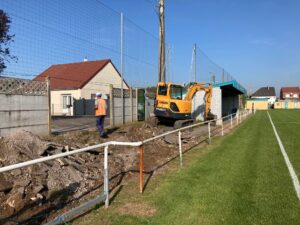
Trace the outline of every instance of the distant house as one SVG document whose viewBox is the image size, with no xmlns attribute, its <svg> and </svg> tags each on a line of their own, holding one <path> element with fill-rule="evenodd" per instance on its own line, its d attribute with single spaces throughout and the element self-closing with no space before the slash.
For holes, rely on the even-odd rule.
<svg viewBox="0 0 300 225">
<path fill-rule="evenodd" d="M 111 84 L 115 88 L 121 88 L 121 82 L 122 80 L 120 74 L 112 62 L 113 61 L 106 59 L 108 60 L 86 61 L 73 63 L 52 65 L 33 80 L 45 80 L 48 75 L 50 79 L 52 115 L 74 115 L 73 102 L 80 99 L 94 99 L 96 92 L 101 92 L 104 98 L 109 95 L 110 87 Z M 128 85 L 124 80 L 123 89 L 129 89 Z"/>
<path fill-rule="evenodd" d="M 285 100 L 299 100 L 300 98 L 300 88 L 298 87 L 282 87 L 280 91 L 280 99 Z"/>
<path fill-rule="evenodd" d="M 275 100 L 276 102 L 276 97 L 275 88 L 273 87 L 271 87 L 267 86 L 269 87 L 264 87 L 260 88 L 255 92 L 251 95 L 251 99 L 268 99 L 268 101 L 270 104 L 274 104 Z"/>
<path fill-rule="evenodd" d="M 276 100 L 276 96 L 275 89 L 274 87 L 263 87 L 261 88 L 260 88 L 255 92 L 251 95 L 249 99 L 247 99 L 246 106 L 247 109 L 266 110 L 269 108 L 273 107 Z"/>
<path fill-rule="evenodd" d="M 299 99 L 300 93 L 300 88 L 298 87 L 282 87 L 280 91 L 280 100 L 278 100 L 275 104 L 275 108 L 278 109 L 299 109 L 300 107 L 300 103 L 299 105 L 300 97 Z"/>
</svg>

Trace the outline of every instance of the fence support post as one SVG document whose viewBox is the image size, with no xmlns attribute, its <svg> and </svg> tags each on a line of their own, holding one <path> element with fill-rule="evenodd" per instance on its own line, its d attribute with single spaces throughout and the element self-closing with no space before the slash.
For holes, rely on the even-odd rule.
<svg viewBox="0 0 300 225">
<path fill-rule="evenodd" d="M 233 119 L 231 114 L 231 130 L 233 127 Z"/>
<path fill-rule="evenodd" d="M 237 111 L 236 116 L 236 122 L 238 126 L 239 123 L 239 113 Z"/>
<path fill-rule="evenodd" d="M 209 144 L 211 144 L 211 135 L 210 122 L 208 122 L 208 132 Z"/>
<path fill-rule="evenodd" d="M 140 171 L 140 186 L 139 184 L 140 188 L 139 186 L 140 190 L 140 193 L 143 193 L 143 145 L 141 145 L 139 146 L 140 162 L 140 169 L 139 167 Z"/>
<path fill-rule="evenodd" d="M 135 90 L 136 96 L 135 94 L 136 98 L 135 100 L 136 104 L 136 116 L 135 120 L 138 121 L 138 88 L 135 88 Z"/>
<path fill-rule="evenodd" d="M 221 117 L 221 123 L 222 121 L 221 126 L 221 135 L 224 136 L 224 132 L 223 119 Z"/>
<path fill-rule="evenodd" d="M 108 145 L 106 145 L 104 149 L 104 192 L 106 197 L 105 202 L 105 208 L 108 208 L 109 204 L 109 183 L 108 166 Z"/>
<path fill-rule="evenodd" d="M 130 98 L 131 112 L 131 122 L 135 121 L 134 120 L 133 115 L 133 92 L 131 87 L 130 90 Z"/>
<path fill-rule="evenodd" d="M 179 149 L 180 163 L 180 167 L 181 169 L 183 165 L 182 158 L 182 148 L 181 135 L 181 131 L 178 132 L 178 137 Z"/>
<path fill-rule="evenodd" d="M 114 126 L 115 125 L 114 120 L 114 99 L 113 90 L 113 86 L 111 83 L 109 86 L 110 104 L 110 126 Z"/>
<path fill-rule="evenodd" d="M 48 75 L 46 78 L 47 88 L 48 104 L 48 132 L 50 136 L 51 134 L 51 87 L 50 78 Z"/>
</svg>

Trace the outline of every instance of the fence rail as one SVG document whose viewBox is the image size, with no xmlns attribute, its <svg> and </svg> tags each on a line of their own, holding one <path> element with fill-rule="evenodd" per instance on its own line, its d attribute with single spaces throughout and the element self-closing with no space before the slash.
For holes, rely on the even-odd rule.
<svg viewBox="0 0 300 225">
<path fill-rule="evenodd" d="M 108 162 L 108 146 L 124 146 L 139 147 L 140 162 L 139 171 L 139 185 L 140 193 L 143 193 L 143 146 L 147 143 L 166 136 L 171 134 L 178 133 L 179 159 L 180 157 L 180 168 L 183 164 L 182 155 L 182 147 L 181 132 L 188 129 L 200 126 L 206 124 L 208 125 L 208 135 L 209 143 L 211 143 L 211 123 L 220 120 L 222 121 L 221 130 L 221 135 L 224 136 L 224 131 L 223 120 L 230 118 L 230 129 L 233 129 L 234 117 L 235 115 L 236 119 L 236 125 L 240 124 L 243 120 L 251 114 L 251 111 L 247 110 L 241 112 L 235 113 L 218 119 L 201 122 L 188 126 L 167 132 L 145 140 L 136 142 L 124 142 L 112 141 L 83 148 L 71 151 L 50 156 L 48 156 L 32 160 L 11 165 L 0 168 L 0 173 L 1 173 L 17 169 L 60 158 L 97 149 L 104 147 L 104 190 L 102 194 L 94 199 L 91 200 L 82 205 L 75 208 L 47 223 L 49 225 L 59 224 L 63 222 L 69 221 L 74 218 L 90 210 L 93 206 L 102 202 L 105 202 L 105 207 L 109 207 L 109 185 Z"/>
</svg>

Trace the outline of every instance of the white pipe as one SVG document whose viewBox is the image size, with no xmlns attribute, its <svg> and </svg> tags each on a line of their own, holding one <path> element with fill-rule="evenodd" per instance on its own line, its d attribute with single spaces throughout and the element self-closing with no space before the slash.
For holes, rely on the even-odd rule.
<svg viewBox="0 0 300 225">
<path fill-rule="evenodd" d="M 108 146 L 105 146 L 104 151 L 104 194 L 106 195 L 105 204 L 106 209 L 109 205 L 109 183 L 108 166 Z"/>
<path fill-rule="evenodd" d="M 107 146 L 112 145 L 134 146 L 139 146 L 143 143 L 141 142 L 121 142 L 112 141 L 108 142 L 79 149 L 63 153 L 56 154 L 51 156 L 48 156 L 24 162 L 18 163 L 16 164 L 3 167 L 0 168 L 0 173 L 8 171 L 25 167 L 39 163 L 40 163 L 52 160 L 59 158 L 65 157 L 71 155 L 84 152 L 98 148 Z"/>
<path fill-rule="evenodd" d="M 181 169 L 183 165 L 182 160 L 182 148 L 181 135 L 181 131 L 178 132 L 178 137 L 179 149 L 180 163 L 180 164 Z"/>
<path fill-rule="evenodd" d="M 170 134 L 184 130 L 204 124 L 208 123 L 209 135 L 209 141 L 211 141 L 210 128 L 210 123 L 214 121 L 217 121 L 219 119 L 214 119 L 216 120 L 211 120 L 203 122 L 198 123 L 188 126 L 164 133 L 155 137 L 150 138 L 143 141 L 135 142 L 124 142 L 112 141 L 100 144 L 87 147 L 63 153 L 56 154 L 51 156 L 48 156 L 15 164 L 3 167 L 0 168 L 0 173 L 8 171 L 25 167 L 39 163 L 40 163 L 72 155 L 103 147 L 111 145 L 124 146 L 131 146 L 136 147 L 159 138 L 163 137 Z M 223 117 L 223 119 L 233 115 L 235 114 L 233 114 Z M 237 123 L 238 121 L 238 115 L 237 117 Z"/>
</svg>

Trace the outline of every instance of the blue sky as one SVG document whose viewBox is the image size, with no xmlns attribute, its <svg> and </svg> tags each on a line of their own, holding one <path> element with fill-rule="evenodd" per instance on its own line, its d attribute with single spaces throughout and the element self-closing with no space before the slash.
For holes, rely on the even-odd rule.
<svg viewBox="0 0 300 225">
<path fill-rule="evenodd" d="M 300 25 L 300 0 L 294 0 L 212 0 L 208 1 L 176 0 L 165 0 L 166 8 L 166 40 L 171 46 L 171 75 L 173 81 L 181 83 L 189 81 L 191 77 L 191 60 L 193 44 L 196 43 L 212 60 L 232 74 L 243 86 L 252 91 L 262 86 L 276 86 L 278 95 L 280 86 L 300 86 Z M 120 20 L 117 12 L 122 11 L 126 17 L 124 30 L 125 34 L 125 69 L 124 74 L 128 81 L 140 85 L 148 85 L 156 83 L 157 69 L 157 53 L 158 20 L 155 10 L 156 0 L 99 0 L 116 11 L 108 10 L 96 0 L 78 1 L 57 0 L 47 1 L 29 0 L 25 1 L 17 0 L 1 0 L 0 7 L 8 12 L 13 21 L 11 31 L 16 34 L 15 43 L 11 44 L 12 52 L 19 57 L 18 63 L 11 62 L 8 66 L 7 72 L 15 73 L 36 74 L 42 71 L 52 64 L 80 61 L 86 56 L 91 60 L 102 58 L 112 58 L 118 69 L 120 64 L 119 50 L 120 46 L 119 24 Z M 197 69 L 201 72 L 203 57 L 200 53 L 196 58 L 200 61 Z M 137 25 L 148 32 L 143 32 Z M 199 81 L 203 77 L 200 72 Z"/>
<path fill-rule="evenodd" d="M 259 87 L 268 85 L 277 87 L 277 93 L 279 87 L 290 85 L 300 87 L 300 0 L 213 0 L 207 1 L 165 0 L 166 8 L 166 34 L 167 42 L 173 46 L 173 56 L 172 67 L 178 77 L 185 75 L 190 68 L 192 46 L 195 42 L 209 57 L 228 71 L 248 89 L 254 90 Z M 125 15 L 134 21 L 138 21 L 141 26 L 146 27 L 150 32 L 157 33 L 158 22 L 155 18 L 154 7 L 156 0 L 127 0 L 103 0 L 103 2 L 118 11 L 123 11 Z"/>
</svg>

